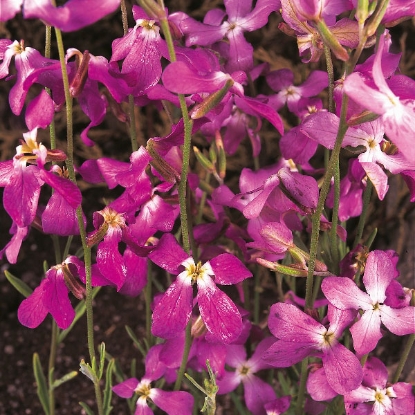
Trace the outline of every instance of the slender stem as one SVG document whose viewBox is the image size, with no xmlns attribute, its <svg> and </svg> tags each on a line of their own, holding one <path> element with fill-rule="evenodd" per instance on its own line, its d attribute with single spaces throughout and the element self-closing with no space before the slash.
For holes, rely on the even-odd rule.
<svg viewBox="0 0 415 415">
<path fill-rule="evenodd" d="M 306 384 L 308 373 L 308 358 L 306 358 L 302 361 L 301 366 L 301 374 L 298 395 L 296 410 L 296 415 L 300 415 L 304 414 L 304 410 L 303 407 L 305 398 Z"/>
<path fill-rule="evenodd" d="M 57 340 L 59 332 L 59 329 L 54 319 L 52 322 L 51 340 L 50 343 L 50 349 L 48 365 L 48 384 L 49 406 L 49 415 L 54 415 L 55 411 L 55 405 L 54 388 L 52 387 L 54 380 L 54 369 L 56 357 L 58 342 Z"/>
<path fill-rule="evenodd" d="M 334 72 L 332 59 L 331 52 L 328 46 L 324 45 L 324 51 L 326 60 L 326 64 L 329 81 L 328 90 L 328 108 L 329 112 L 334 113 L 334 101 L 333 97 L 334 89 Z"/>
<path fill-rule="evenodd" d="M 180 389 L 182 381 L 186 368 L 189 355 L 192 342 L 191 329 L 191 321 L 189 321 L 186 327 L 185 336 L 185 343 L 183 353 L 182 360 L 178 373 L 176 381 L 174 386 L 174 390 L 176 391 Z"/>
<path fill-rule="evenodd" d="M 94 345 L 92 297 L 91 270 L 91 251 L 86 244 L 86 232 L 83 220 L 82 209 L 80 205 L 76 211 L 78 223 L 84 254 L 84 258 L 86 278 L 86 300 L 87 328 L 88 348 L 91 361 L 93 365 L 93 369 L 96 373 L 96 358 Z M 67 155 L 66 164 L 68 171 L 70 180 L 76 184 L 73 156 L 74 152 L 73 134 L 72 99 L 69 89 L 69 82 L 65 59 L 65 55 L 61 31 L 55 27 L 55 30 L 60 60 L 64 87 L 66 106 L 67 128 Z M 104 415 L 101 390 L 98 383 L 94 383 L 98 411 L 99 415 Z"/>
<path fill-rule="evenodd" d="M 359 218 L 359 222 L 358 223 L 356 236 L 353 244 L 353 248 L 355 248 L 358 244 L 362 237 L 368 211 L 370 205 L 370 201 L 373 188 L 373 186 L 372 182 L 368 178 L 366 187 L 364 191 L 363 198 L 363 205 L 362 212 Z"/>
<path fill-rule="evenodd" d="M 412 348 L 415 341 L 415 334 L 410 334 L 407 339 L 404 350 L 401 354 L 400 360 L 398 365 L 392 378 L 392 383 L 397 383 L 402 372 L 404 366 L 408 358 Z M 412 296 L 410 305 L 413 306 L 415 305 L 415 290 L 412 290 Z"/>
</svg>

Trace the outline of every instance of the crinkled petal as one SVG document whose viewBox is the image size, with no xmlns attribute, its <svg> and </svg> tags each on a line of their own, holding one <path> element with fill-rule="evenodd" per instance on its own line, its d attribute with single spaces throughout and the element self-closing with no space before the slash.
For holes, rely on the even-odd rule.
<svg viewBox="0 0 415 415">
<path fill-rule="evenodd" d="M 238 338 L 241 332 L 243 327 L 241 315 L 233 302 L 227 295 L 217 288 L 214 282 L 206 273 L 203 278 L 197 278 L 198 292 L 197 297 L 201 316 L 208 330 L 219 340 L 225 343 L 230 343 Z"/>
<path fill-rule="evenodd" d="M 35 328 L 39 326 L 43 321 L 48 313 L 48 310 L 43 301 L 45 296 L 44 289 L 43 290 L 46 280 L 43 280 L 41 284 L 37 287 L 29 297 L 22 301 L 18 309 L 18 318 L 20 323 L 25 326 L 31 328 Z"/>
<path fill-rule="evenodd" d="M 333 390 L 342 395 L 357 388 L 361 384 L 363 376 L 363 371 L 358 358 L 353 353 L 340 343 L 336 343 L 333 347 L 326 349 L 322 357 L 323 364 L 328 382 Z"/>
<path fill-rule="evenodd" d="M 235 284 L 242 281 L 247 278 L 252 277 L 252 274 L 238 258 L 231 254 L 226 253 L 219 255 L 209 261 L 210 264 L 215 275 L 215 282 L 218 284 L 222 284 L 226 285 Z"/>
<path fill-rule="evenodd" d="M 193 291 L 191 283 L 191 279 L 187 275 L 187 270 L 177 276 L 177 278 L 170 286 L 156 306 L 153 313 L 152 322 L 152 332 L 155 336 L 167 339 L 176 337 L 183 332 L 190 318 L 193 306 Z"/>
<path fill-rule="evenodd" d="M 409 306 L 399 309 L 392 308 L 386 305 L 382 305 L 381 314 L 381 320 L 384 325 L 393 333 L 401 336 L 403 335 L 415 333 L 415 307 Z"/>
</svg>

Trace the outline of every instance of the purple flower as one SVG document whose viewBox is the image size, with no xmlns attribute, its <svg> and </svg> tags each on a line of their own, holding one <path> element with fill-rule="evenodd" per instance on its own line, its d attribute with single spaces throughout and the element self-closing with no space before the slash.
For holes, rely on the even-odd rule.
<svg viewBox="0 0 415 415">
<path fill-rule="evenodd" d="M 363 315 L 350 329 L 353 339 L 354 348 L 359 355 L 367 354 L 375 348 L 378 341 L 382 336 L 380 328 L 382 322 L 393 334 L 400 335 L 415 333 L 415 307 L 392 308 L 384 303 L 386 298 L 386 290 L 395 276 L 395 267 L 388 254 L 382 251 L 373 251 L 368 254 L 363 280 L 367 293 L 361 291 L 353 281 L 348 278 L 340 277 L 329 277 L 324 279 L 322 285 L 322 291 L 330 303 L 335 307 L 342 310 L 363 310 Z"/>
<path fill-rule="evenodd" d="M 134 378 L 130 378 L 121 383 L 116 385 L 112 389 L 117 395 L 123 398 L 131 398 L 134 394 L 138 395 L 137 406 L 135 411 L 135 415 L 152 415 L 153 411 L 148 405 L 148 401 L 152 402 L 158 407 L 164 411 L 169 415 L 191 415 L 193 409 L 194 399 L 188 392 L 180 391 L 164 391 L 161 389 L 152 387 L 151 382 L 156 380 L 165 374 L 167 367 L 160 361 L 159 357 L 162 345 L 158 345 L 151 348 L 147 354 L 145 364 L 146 370 L 144 376 L 141 380 Z"/>
<path fill-rule="evenodd" d="M 115 11 L 119 7 L 120 0 L 69 0 L 64 5 L 57 7 L 53 6 L 51 0 L 24 0 L 23 12 L 26 19 L 31 18 L 36 18 L 40 19 L 50 26 L 54 26 L 66 32 L 74 31 L 94 23 L 109 14 Z"/>
<path fill-rule="evenodd" d="M 266 411 L 264 405 L 275 400 L 276 398 L 275 392 L 271 386 L 255 375 L 255 373 L 262 369 L 269 368 L 269 365 L 262 360 L 263 353 L 267 349 L 275 342 L 274 338 L 268 337 L 260 342 L 256 347 L 254 353 L 250 359 L 247 359 L 245 348 L 243 345 L 231 345 L 227 346 L 227 351 L 226 364 L 236 369 L 234 372 L 225 371 L 224 375 L 216 380 L 219 387 L 218 394 L 227 394 L 236 389 L 241 382 L 244 386 L 244 396 L 247 407 L 254 415 L 265 415 Z"/>
<path fill-rule="evenodd" d="M 238 338 L 242 330 L 243 326 L 241 315 L 233 301 L 224 293 L 218 289 L 215 283 L 228 285 L 240 282 L 253 275 L 234 255 L 226 253 L 220 255 L 203 264 L 199 262 L 196 264 L 193 258 L 186 253 L 171 234 L 164 234 L 156 248 L 149 254 L 149 258 L 159 266 L 171 273 L 179 275 L 156 305 L 153 313 L 152 332 L 156 336 L 168 339 L 178 336 L 185 328 L 191 316 L 193 305 L 193 284 L 197 284 L 198 289 L 197 300 L 201 317 L 207 329 L 211 333 L 219 340 L 225 343 L 230 343 Z M 184 271 L 180 270 L 184 267 Z"/>
<path fill-rule="evenodd" d="M 404 157 L 413 164 L 415 161 L 415 146 L 412 144 L 415 136 L 415 129 L 413 120 L 415 111 L 415 100 L 413 96 L 413 91 L 415 87 L 415 81 L 403 76 L 398 78 L 399 82 L 395 82 L 392 87 L 398 91 L 395 94 L 385 79 L 382 69 L 382 57 L 386 41 L 385 35 L 383 35 L 380 40 L 378 49 L 375 56 L 372 73 L 373 81 L 364 79 L 362 75 L 358 73 L 354 73 L 348 76 L 344 82 L 344 92 L 357 102 L 368 110 L 380 115 L 387 135 L 398 148 Z"/>
<path fill-rule="evenodd" d="M 77 278 L 77 276 L 85 281 L 84 267 L 83 262 L 73 256 L 69 256 L 62 264 L 54 266 L 47 271 L 45 277 L 40 284 L 27 299 L 23 300 L 18 309 L 18 318 L 21 324 L 30 328 L 34 328 L 40 325 L 49 312 L 55 320 L 59 328 L 64 329 L 68 328 L 76 315 L 68 296 L 70 290 L 81 301 L 84 297 L 85 289 Z M 92 286 L 98 286 L 106 285 L 109 283 L 93 267 L 92 278 Z"/>
<path fill-rule="evenodd" d="M 213 9 L 205 16 L 204 23 L 198 22 L 190 18 L 185 19 L 180 23 L 180 28 L 187 37 L 186 42 L 187 46 L 199 45 L 204 46 L 211 45 L 225 38 L 229 40 L 229 52 L 227 53 L 228 61 L 226 65 L 227 72 L 233 72 L 238 70 L 247 71 L 253 68 L 253 48 L 245 39 L 243 33 L 246 31 L 250 32 L 262 27 L 267 23 L 269 14 L 274 11 L 278 10 L 280 6 L 280 0 L 258 0 L 253 10 L 251 10 L 251 1 L 247 0 L 240 1 L 230 0 L 225 0 L 224 3 L 226 9 L 226 13 L 218 9 Z M 222 21 L 226 14 L 229 16 L 227 21 Z"/>
<path fill-rule="evenodd" d="M 338 393 L 343 394 L 358 387 L 362 380 L 362 370 L 359 361 L 355 355 L 338 341 L 343 331 L 353 320 L 357 313 L 349 311 L 345 313 L 329 306 L 328 318 L 331 323 L 328 329 L 293 305 L 284 303 L 277 303 L 271 307 L 268 324 L 271 332 L 278 340 L 264 353 L 264 359 L 271 365 L 277 367 L 288 367 L 302 360 L 309 355 L 316 355 L 321 357 L 328 380 L 332 389 Z"/>
<path fill-rule="evenodd" d="M 412 414 L 415 406 L 415 398 L 412 389 L 412 385 L 409 383 L 400 382 L 393 384 L 387 383 L 388 375 L 387 367 L 377 358 L 372 356 L 366 361 L 363 370 L 364 375 L 362 384 L 356 389 L 345 394 L 344 399 L 345 403 L 346 415 L 350 415 L 371 414 L 375 415 L 394 414 Z"/>
</svg>

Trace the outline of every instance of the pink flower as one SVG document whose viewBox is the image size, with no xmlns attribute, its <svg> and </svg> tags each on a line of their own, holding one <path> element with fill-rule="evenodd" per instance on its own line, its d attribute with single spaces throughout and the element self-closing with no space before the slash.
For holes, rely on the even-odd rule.
<svg viewBox="0 0 415 415">
<path fill-rule="evenodd" d="M 356 389 L 345 394 L 344 399 L 345 403 L 346 415 L 350 415 L 371 414 L 375 415 L 396 414 L 412 414 L 415 406 L 415 398 L 412 389 L 412 385 L 408 383 L 400 382 L 393 384 L 387 383 L 388 376 L 388 372 L 386 367 L 377 357 L 370 356 L 363 367 L 364 376 L 362 384 Z"/>
<path fill-rule="evenodd" d="M 263 358 L 271 365 L 277 367 L 288 367 L 302 360 L 309 355 L 315 355 L 320 356 L 331 388 L 341 395 L 356 388 L 362 382 L 362 370 L 359 361 L 355 355 L 338 341 L 343 331 L 355 318 L 357 312 L 350 312 L 344 313 L 329 306 L 328 313 L 328 318 L 331 324 L 328 329 L 292 304 L 278 303 L 271 307 L 268 324 L 271 332 L 278 339 L 264 354 Z"/>
<path fill-rule="evenodd" d="M 377 52 L 376 53 L 372 73 L 374 85 L 371 80 L 364 79 L 362 75 L 358 73 L 354 73 L 348 76 L 344 82 L 344 92 L 357 102 L 368 110 L 380 115 L 387 135 L 398 148 L 405 158 L 413 164 L 415 161 L 415 147 L 413 144 L 415 137 L 415 125 L 414 121 L 415 113 L 415 100 L 411 92 L 415 87 L 415 81 L 403 76 L 398 78 L 398 83 L 393 84 L 398 93 L 396 94 L 392 91 L 387 82 L 382 71 L 382 56 L 385 46 L 386 38 L 384 34 L 380 40 Z M 406 85 L 399 88 L 399 84 Z"/>
<path fill-rule="evenodd" d="M 156 336 L 168 339 L 178 336 L 185 328 L 190 319 L 193 307 L 193 285 L 197 284 L 198 289 L 197 300 L 201 317 L 207 329 L 211 333 L 219 340 L 225 343 L 230 343 L 238 338 L 242 330 L 243 326 L 241 315 L 233 301 L 224 293 L 218 289 L 215 283 L 228 285 L 240 282 L 253 275 L 234 255 L 226 253 L 220 255 L 203 264 L 199 262 L 196 264 L 193 258 L 186 253 L 171 234 L 164 234 L 156 248 L 149 254 L 149 258 L 162 268 L 173 274 L 179 275 L 156 305 L 153 312 L 152 333 Z"/>
<path fill-rule="evenodd" d="M 373 251 L 368 254 L 363 280 L 367 293 L 361 291 L 353 281 L 348 278 L 340 277 L 329 277 L 324 279 L 322 285 L 322 291 L 330 303 L 335 307 L 342 310 L 356 310 L 360 309 L 364 312 L 359 321 L 354 324 L 350 329 L 353 339 L 355 349 L 359 356 L 369 353 L 376 347 L 378 341 L 382 336 L 380 328 L 382 322 L 393 334 L 400 335 L 415 333 L 415 307 L 410 306 L 398 308 L 393 308 L 385 304 L 386 296 L 386 290 L 395 276 L 395 267 L 388 254 L 382 251 Z"/>
</svg>

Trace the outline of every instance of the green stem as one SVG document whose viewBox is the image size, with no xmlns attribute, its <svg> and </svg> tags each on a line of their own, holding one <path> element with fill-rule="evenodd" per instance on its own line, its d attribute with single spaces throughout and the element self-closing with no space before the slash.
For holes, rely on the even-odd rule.
<svg viewBox="0 0 415 415">
<path fill-rule="evenodd" d="M 86 300 L 87 328 L 88 348 L 93 370 L 97 373 L 96 360 L 94 345 L 92 297 L 91 270 L 91 251 L 86 244 L 86 232 L 83 220 L 82 209 L 80 205 L 76 211 L 78 223 L 84 254 L 84 258 L 86 278 Z M 72 107 L 73 103 L 69 88 L 69 82 L 65 59 L 65 55 L 61 31 L 55 27 L 55 30 L 60 60 L 64 87 L 66 106 L 67 128 L 67 155 L 66 164 L 68 171 L 70 180 L 76 184 L 73 156 L 74 152 L 73 133 L 73 126 Z M 98 411 L 99 415 L 104 415 L 102 400 L 102 396 L 99 383 L 94 383 Z"/>
<path fill-rule="evenodd" d="M 332 59 L 331 52 L 328 46 L 324 45 L 324 51 L 326 60 L 326 64 L 329 81 L 328 90 L 328 108 L 329 112 L 334 113 L 334 101 L 333 97 L 334 91 L 334 72 Z"/>
<path fill-rule="evenodd" d="M 400 360 L 391 381 L 393 383 L 397 383 L 402 372 L 404 366 L 408 358 L 412 348 L 415 341 L 415 334 L 410 334 L 407 339 L 404 350 L 401 354 Z M 412 290 L 412 296 L 410 305 L 413 306 L 415 305 L 415 290 Z"/>
<path fill-rule="evenodd" d="M 359 218 L 359 222 L 358 223 L 356 236 L 353 244 L 353 248 L 355 248 L 358 244 L 362 237 L 368 211 L 370 205 L 370 201 L 373 188 L 373 185 L 369 179 L 368 178 L 366 187 L 364 191 L 363 198 L 363 205 L 362 212 Z"/>
<path fill-rule="evenodd" d="M 50 351 L 48 365 L 48 384 L 49 406 L 49 415 L 54 415 L 55 411 L 55 403 L 54 390 L 52 386 L 54 382 L 54 369 L 58 344 L 57 337 L 58 339 L 59 329 L 54 319 L 52 322 L 52 328 L 50 346 Z"/>
<path fill-rule="evenodd" d="M 300 415 L 304 414 L 304 409 L 303 409 L 305 398 L 306 384 L 308 373 L 308 358 L 306 358 L 302 361 L 301 366 L 301 374 L 299 386 L 297 403 L 296 408 L 296 415 Z"/>
<path fill-rule="evenodd" d="M 178 95 L 184 126 L 184 135 L 183 156 L 182 169 L 179 187 L 179 199 L 181 226 L 182 232 L 183 247 L 186 252 L 190 253 L 191 248 L 189 230 L 187 200 L 187 180 L 189 167 L 191 144 L 191 137 L 193 121 L 189 117 L 184 95 L 180 94 Z M 183 356 L 181 364 L 176 381 L 174 390 L 178 390 L 180 388 L 186 367 L 192 341 L 191 332 L 191 321 L 189 321 L 186 330 L 186 337 Z M 173 62 L 177 61 L 172 37 L 166 15 L 160 18 L 160 25 L 162 29 L 169 52 L 170 61 Z M 164 9 L 164 4 L 163 0 L 159 0 L 158 3 L 163 11 Z"/>
</svg>

